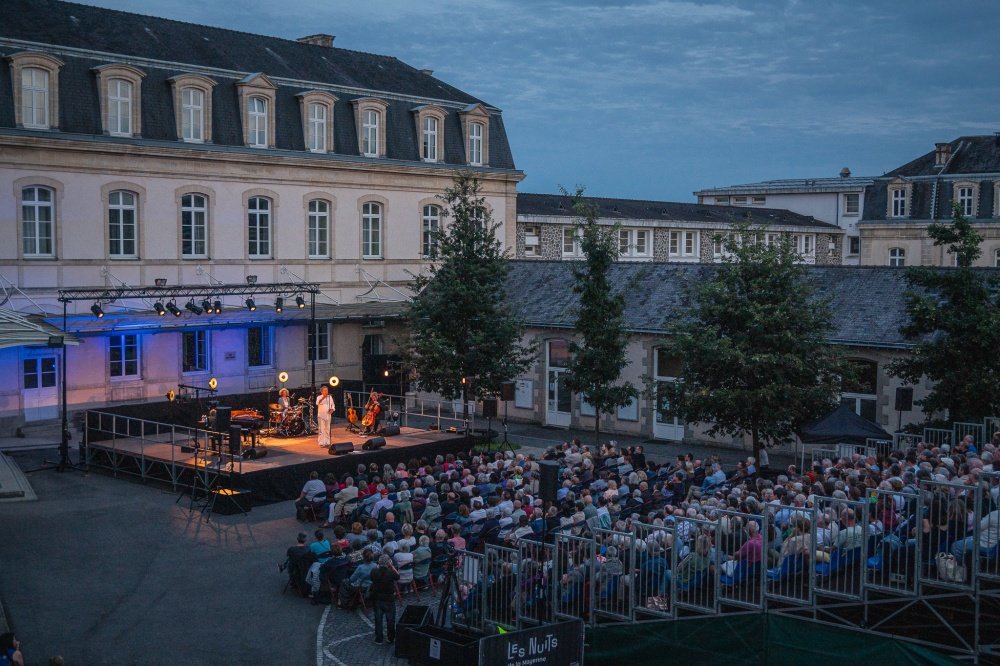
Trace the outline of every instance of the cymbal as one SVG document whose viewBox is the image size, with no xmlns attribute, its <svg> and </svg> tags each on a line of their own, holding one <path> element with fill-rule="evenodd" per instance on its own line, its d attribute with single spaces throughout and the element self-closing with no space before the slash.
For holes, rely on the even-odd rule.
<svg viewBox="0 0 1000 666">
<path fill-rule="evenodd" d="M 277 411 L 282 409 L 280 405 L 276 403 L 272 403 L 268 405 L 269 409 L 273 411 Z"/>
</svg>

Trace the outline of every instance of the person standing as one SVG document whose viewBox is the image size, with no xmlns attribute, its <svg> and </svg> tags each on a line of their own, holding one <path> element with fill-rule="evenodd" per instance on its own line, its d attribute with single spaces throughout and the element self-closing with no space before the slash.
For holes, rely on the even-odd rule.
<svg viewBox="0 0 1000 666">
<path fill-rule="evenodd" d="M 318 444 L 322 447 L 330 447 L 330 427 L 332 416 L 335 410 L 335 404 L 327 386 L 323 384 L 319 395 L 316 400 L 317 412 L 318 436 Z"/>
<path fill-rule="evenodd" d="M 400 580 L 400 576 L 390 556 L 383 554 L 379 559 L 377 568 L 372 571 L 370 575 L 372 582 L 371 593 L 374 615 L 375 644 L 383 644 L 383 616 L 387 621 L 387 633 L 388 643 L 394 643 L 396 631 L 395 608 L 395 595 L 396 583 Z"/>
<path fill-rule="evenodd" d="M 11 666 L 24 666 L 24 660 L 23 655 L 20 649 L 20 643 L 13 632 L 8 632 L 0 635 L 0 663 L 7 664 Z M 395 630 L 393 626 L 393 635 Z"/>
</svg>

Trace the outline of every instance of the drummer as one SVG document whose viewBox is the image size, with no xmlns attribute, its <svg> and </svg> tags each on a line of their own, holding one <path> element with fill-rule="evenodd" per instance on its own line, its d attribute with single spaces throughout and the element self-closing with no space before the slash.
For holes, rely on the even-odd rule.
<svg viewBox="0 0 1000 666">
<path fill-rule="evenodd" d="M 291 408 L 291 404 L 290 393 L 288 389 L 283 387 L 279 391 L 279 396 L 277 404 L 282 412 Z"/>
</svg>

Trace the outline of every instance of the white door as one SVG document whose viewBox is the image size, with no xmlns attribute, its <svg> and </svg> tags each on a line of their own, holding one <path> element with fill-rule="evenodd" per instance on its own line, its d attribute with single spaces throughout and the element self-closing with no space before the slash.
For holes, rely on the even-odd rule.
<svg viewBox="0 0 1000 666">
<path fill-rule="evenodd" d="M 654 374 L 657 386 L 654 410 L 653 438 L 675 441 L 681 441 L 684 436 L 684 424 L 671 409 L 670 403 L 665 394 L 664 389 L 677 381 L 677 377 L 681 374 L 681 364 L 679 359 L 669 356 L 664 348 L 657 348 L 654 353 Z"/>
<path fill-rule="evenodd" d="M 571 422 L 572 393 L 566 384 L 568 376 L 569 346 L 566 340 L 555 339 L 548 341 L 546 348 L 547 398 L 545 418 L 545 424 L 563 427 L 568 427 Z"/>
<path fill-rule="evenodd" d="M 24 390 L 24 413 L 26 422 L 45 420 L 59 418 L 59 391 L 57 383 L 58 371 L 58 356 L 51 354 L 34 357 L 24 358 L 22 362 L 22 375 Z"/>
</svg>

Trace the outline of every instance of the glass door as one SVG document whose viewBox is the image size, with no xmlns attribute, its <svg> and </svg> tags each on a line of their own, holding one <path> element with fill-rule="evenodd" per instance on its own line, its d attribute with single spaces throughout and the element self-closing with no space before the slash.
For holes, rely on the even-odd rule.
<svg viewBox="0 0 1000 666">
<path fill-rule="evenodd" d="M 572 393 L 567 385 L 569 352 L 568 344 L 565 340 L 550 340 L 547 345 L 547 400 L 545 424 L 568 428 L 571 422 Z"/>
<path fill-rule="evenodd" d="M 23 358 L 22 363 L 22 377 L 24 389 L 24 415 L 27 422 L 38 421 L 58 418 L 59 414 L 58 371 L 58 357 L 54 355 L 43 355 L 35 357 Z"/>
</svg>

